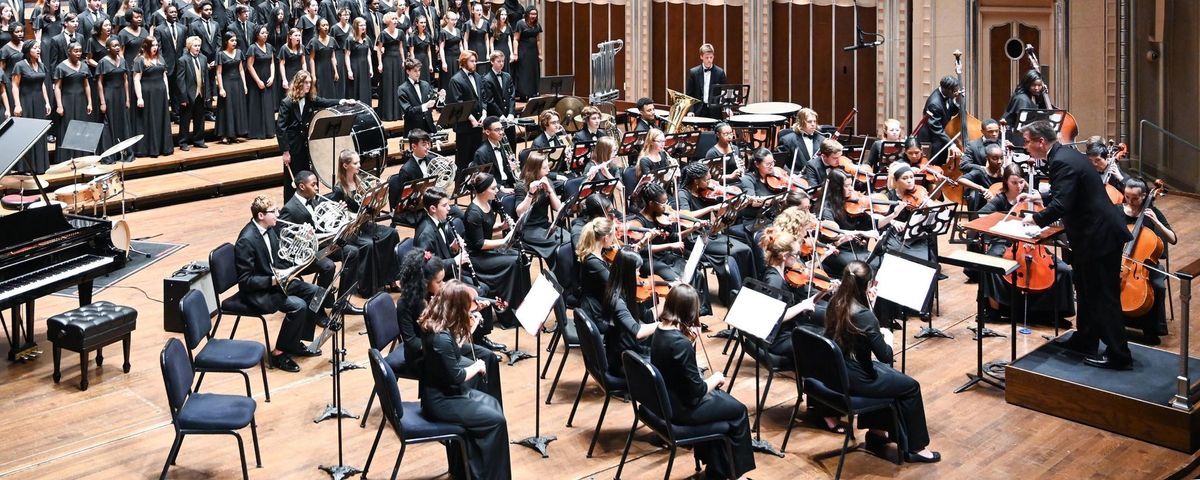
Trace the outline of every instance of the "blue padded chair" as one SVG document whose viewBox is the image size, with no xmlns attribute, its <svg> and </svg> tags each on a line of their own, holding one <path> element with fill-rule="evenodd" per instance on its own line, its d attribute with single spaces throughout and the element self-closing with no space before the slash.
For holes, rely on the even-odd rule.
<svg viewBox="0 0 1200 480">
<path fill-rule="evenodd" d="M 361 475 L 365 479 L 386 424 L 391 424 L 401 444 L 391 478 L 396 478 L 408 444 L 432 442 L 453 442 L 458 445 L 467 477 L 471 476 L 465 440 L 466 431 L 461 425 L 437 422 L 424 417 L 419 402 L 403 402 L 395 374 L 379 350 L 372 348 L 368 352 L 376 390 L 379 394 L 384 414 L 385 422 L 381 422 Z"/>
<path fill-rule="evenodd" d="M 631 165 L 623 170 L 621 178 L 626 192 L 632 193 L 639 180 L 636 174 L 636 167 Z"/>
<path fill-rule="evenodd" d="M 554 310 L 556 319 L 555 328 L 547 349 L 548 354 L 540 378 L 544 380 L 552 363 L 557 346 L 562 343 L 564 350 L 560 363 L 547 395 L 545 403 L 550 404 L 570 351 L 579 346 L 579 339 L 578 334 L 571 322 L 566 321 L 566 308 L 575 309 L 578 305 L 578 287 L 577 282 L 579 265 L 571 243 L 564 243 L 557 248 L 556 253 L 557 258 L 553 268 L 554 273 L 564 291 L 560 302 L 556 303 Z"/>
<path fill-rule="evenodd" d="M 248 478 L 244 444 L 238 431 L 250 425 L 257 468 L 262 468 L 255 421 L 256 403 L 254 399 L 238 395 L 209 394 L 191 393 L 191 383 L 195 372 L 186 348 L 177 338 L 170 338 L 160 354 L 160 363 L 175 434 L 174 441 L 159 479 L 165 479 L 170 466 L 174 464 L 185 436 L 192 434 L 225 434 L 234 436 L 238 442 L 243 480 Z"/>
<path fill-rule="evenodd" d="M 398 263 L 402 263 L 404 257 L 408 252 L 414 248 L 413 240 L 410 236 L 410 238 L 406 238 L 400 241 L 395 248 L 395 253 Z"/>
<path fill-rule="evenodd" d="M 623 399 L 628 396 L 628 388 L 626 379 L 610 374 L 603 338 L 595 324 L 586 313 L 580 310 L 575 310 L 574 324 L 579 335 L 581 353 L 583 357 L 585 372 L 566 425 L 571 427 L 577 409 L 589 376 L 596 380 L 604 394 L 604 401 L 586 457 L 591 458 L 611 399 L 615 396 Z"/>
<path fill-rule="evenodd" d="M 393 372 L 402 378 L 417 379 L 405 356 L 405 351 L 400 344 L 402 341 L 400 329 L 397 319 L 396 306 L 390 295 L 385 292 L 378 292 L 367 301 L 364 308 L 364 320 L 370 348 L 383 352 L 385 348 L 389 348 L 385 360 Z M 369 416 L 374 399 L 377 392 L 373 389 L 360 422 L 360 427 L 364 427 Z"/>
<path fill-rule="evenodd" d="M 200 373 L 195 385 L 195 391 L 198 392 L 206 372 L 238 373 L 244 377 L 247 396 L 251 396 L 250 380 L 245 370 L 258 365 L 262 375 L 266 401 L 270 403 L 270 395 L 267 381 L 266 366 L 267 351 L 263 345 L 254 341 L 210 338 L 206 337 L 211 327 L 208 306 L 200 290 L 190 290 L 180 301 L 180 308 L 184 322 L 187 350 L 195 371 Z M 205 337 L 209 339 L 198 353 L 193 353 Z"/>
<path fill-rule="evenodd" d="M 900 425 L 895 399 L 852 396 L 848 393 L 849 383 L 846 364 L 841 350 L 835 343 L 818 333 L 802 327 L 793 329 L 793 348 L 797 375 L 803 379 L 803 390 L 811 404 L 817 402 L 849 418 L 835 478 L 840 478 L 849 444 L 854 435 L 854 419 L 856 415 L 882 410 L 890 410 L 894 426 Z M 799 407 L 799 400 L 793 410 L 781 449 L 785 451 Z M 907 447 L 903 435 L 899 435 L 901 448 L 894 463 L 901 464 Z"/>
<path fill-rule="evenodd" d="M 242 317 L 255 317 L 261 320 L 264 333 L 264 341 L 267 351 L 272 351 L 267 322 L 265 316 L 275 312 L 264 312 L 256 310 L 245 302 L 239 292 L 221 301 L 220 296 L 239 282 L 235 264 L 235 253 L 234 246 L 229 243 L 223 243 L 210 252 L 209 259 L 209 266 L 213 289 L 219 304 L 218 317 L 210 332 L 206 332 L 210 337 L 216 334 L 223 316 L 227 314 L 235 316 L 234 324 L 229 338 L 233 339 Z"/>
<path fill-rule="evenodd" d="M 722 442 L 726 454 L 731 464 L 733 460 L 732 447 L 727 432 L 729 427 L 728 422 L 722 421 L 706 425 L 680 425 L 672 423 L 673 411 L 662 375 L 657 369 L 641 356 L 631 351 L 625 351 L 622 355 L 629 390 L 635 415 L 615 478 L 619 480 L 621 472 L 626 461 L 639 420 L 646 424 L 652 431 L 665 442 L 670 454 L 669 460 L 664 479 L 669 479 L 678 446 L 687 446 L 716 441 Z M 695 469 L 700 472 L 698 460 Z"/>
<path fill-rule="evenodd" d="M 709 150 L 717 144 L 717 138 L 715 133 L 711 131 L 701 131 L 694 157 L 692 157 L 692 161 L 704 159 Z"/>
</svg>

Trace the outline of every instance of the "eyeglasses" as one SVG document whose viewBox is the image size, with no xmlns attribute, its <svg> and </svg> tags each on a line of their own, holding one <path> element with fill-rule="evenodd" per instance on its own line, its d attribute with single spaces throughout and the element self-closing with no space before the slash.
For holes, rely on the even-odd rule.
<svg viewBox="0 0 1200 480">
<path fill-rule="evenodd" d="M 279 213 L 279 209 L 277 208 L 271 208 L 273 209 L 269 209 L 264 213 L 271 214 L 275 214 L 277 215 Z"/>
</svg>

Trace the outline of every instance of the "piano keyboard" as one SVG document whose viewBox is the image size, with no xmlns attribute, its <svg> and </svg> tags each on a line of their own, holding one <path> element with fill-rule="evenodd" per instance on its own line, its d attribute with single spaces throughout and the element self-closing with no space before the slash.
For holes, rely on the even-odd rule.
<svg viewBox="0 0 1200 480">
<path fill-rule="evenodd" d="M 6 280 L 0 283 L 0 303 L 8 299 L 59 281 L 81 275 L 89 271 L 114 262 L 114 258 L 89 254 L 73 258 L 67 261 Z"/>
</svg>

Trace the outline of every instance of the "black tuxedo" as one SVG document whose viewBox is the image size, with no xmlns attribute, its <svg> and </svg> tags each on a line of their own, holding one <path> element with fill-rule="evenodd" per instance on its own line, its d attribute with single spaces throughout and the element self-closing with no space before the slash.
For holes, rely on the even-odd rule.
<svg viewBox="0 0 1200 480">
<path fill-rule="evenodd" d="M 487 105 L 486 109 L 489 115 L 496 116 L 515 114 L 515 86 L 512 77 L 509 73 L 502 71 L 498 74 L 489 68 L 486 74 L 482 75 L 486 80 L 489 88 L 488 93 L 485 97 L 487 100 Z"/>
<path fill-rule="evenodd" d="M 401 108 L 404 113 L 404 121 L 403 125 L 405 134 L 416 127 L 430 133 L 438 131 L 432 115 L 432 109 L 423 109 L 422 105 L 433 97 L 434 93 L 433 89 L 428 82 L 420 80 L 420 91 L 418 96 L 417 87 L 407 78 L 397 89 L 398 100 Z"/>
<path fill-rule="evenodd" d="M 486 102 L 483 96 L 487 94 L 486 82 L 477 73 L 470 73 L 463 69 L 454 74 L 450 81 L 447 97 L 447 103 L 456 103 L 468 101 L 475 101 L 475 106 L 471 113 L 480 121 Z M 457 123 L 454 128 L 458 145 L 456 149 L 456 164 L 460 172 L 465 169 L 471 160 L 471 156 L 478 148 L 481 142 L 481 131 L 478 127 L 472 126 L 470 119 Z M 476 82 L 473 88 L 471 81 L 472 77 Z"/>
<path fill-rule="evenodd" d="M 180 93 L 172 98 L 177 98 L 181 105 L 180 112 L 180 145 L 202 143 L 204 138 L 204 115 L 205 105 L 212 87 L 209 82 L 207 59 L 202 53 L 194 57 L 190 54 L 185 54 L 177 59 L 173 85 Z M 196 74 L 195 62 L 199 63 L 201 86 L 200 96 L 195 94 Z"/>
<path fill-rule="evenodd" d="M 986 167 L 987 163 L 987 157 L 985 149 L 987 145 L 998 143 L 995 141 L 982 138 L 967 143 L 966 147 L 960 160 L 960 168 L 965 171 L 969 168 L 980 167 Z"/>
<path fill-rule="evenodd" d="M 295 279 L 289 284 L 287 293 L 273 282 L 274 275 L 272 267 L 279 251 L 279 236 L 276 230 L 268 228 L 266 240 L 259 232 L 257 225 L 252 220 L 241 231 L 235 244 L 235 267 L 238 277 L 238 296 L 247 304 L 256 310 L 266 312 L 282 311 L 286 313 L 274 346 L 285 352 L 297 352 L 302 349 L 301 338 L 311 339 L 318 315 L 307 308 L 308 301 L 319 290 L 315 286 Z M 271 245 L 271 251 L 267 251 L 267 239 Z"/>
<path fill-rule="evenodd" d="M 361 255 L 357 246 L 347 243 L 327 257 L 316 261 L 306 269 L 304 273 L 317 273 L 317 285 L 323 288 L 327 288 L 332 284 L 336 270 L 335 261 L 343 261 L 343 269 L 347 272 L 342 274 L 338 287 L 339 293 L 346 293 L 357 277 Z M 294 223 L 303 223 L 315 226 L 313 219 L 302 198 L 297 195 L 293 195 L 280 210 L 280 219 Z M 318 195 L 314 197 L 315 205 L 328 200 Z"/>
<path fill-rule="evenodd" d="M 472 160 L 470 166 L 475 167 L 486 164 L 492 165 L 492 174 L 502 187 L 514 188 L 518 181 L 508 164 L 510 159 L 504 154 L 502 149 L 493 147 L 490 141 L 484 141 L 475 152 Z M 498 151 L 503 160 L 498 162 L 497 157 Z M 501 171 L 505 175 L 502 180 Z"/>
<path fill-rule="evenodd" d="M 545 132 L 541 132 L 531 143 L 531 148 L 535 148 L 535 149 L 555 147 L 564 145 L 558 138 L 552 139 L 547 136 Z"/>
<path fill-rule="evenodd" d="M 1105 193 L 1104 184 L 1086 156 L 1071 148 L 1056 143 L 1047 154 L 1051 194 L 1044 210 L 1033 215 L 1034 221 L 1042 227 L 1061 219 L 1070 244 L 1073 272 L 1072 277 L 1076 283 L 1078 310 L 1077 331 L 1071 340 L 1074 345 L 1093 352 L 1099 340 L 1105 343 L 1108 357 L 1119 362 L 1132 358 L 1126 340 L 1120 304 L 1120 272 L 1122 247 L 1132 237 L 1125 225 L 1120 207 L 1112 204 Z"/>
<path fill-rule="evenodd" d="M 807 164 L 816 155 L 824 138 L 819 132 L 815 132 L 807 137 L 811 139 L 812 145 L 811 150 L 806 147 L 804 140 L 805 135 L 791 128 L 789 128 L 780 134 L 778 142 L 782 155 L 776 157 L 777 163 L 785 168 L 789 168 L 791 164 L 793 155 L 797 157 L 796 162 L 797 168 Z"/>
<path fill-rule="evenodd" d="M 165 23 L 155 28 L 155 34 L 160 46 L 160 54 L 165 62 L 168 78 L 174 76 L 178 59 L 186 50 L 185 44 L 187 36 L 184 26 L 177 22 L 173 23 Z M 173 103 L 177 104 L 181 98 L 179 87 L 176 82 L 168 82 L 169 94 Z"/>
<path fill-rule="evenodd" d="M 400 223 L 407 225 L 414 225 L 419 219 L 419 215 L 424 215 L 420 210 L 408 211 L 401 211 L 396 208 L 401 200 L 402 186 L 407 183 L 425 177 L 417 160 L 410 151 L 406 156 L 405 162 L 397 173 L 390 176 L 388 180 L 389 188 L 388 194 L 390 207 L 393 211 L 393 225 Z M 429 161 L 427 157 L 421 160 L 421 162 Z"/>
<path fill-rule="evenodd" d="M 83 37 L 78 37 L 77 40 L 81 45 L 86 45 L 82 38 L 88 38 L 94 30 L 95 26 L 102 23 L 106 19 L 111 19 L 109 14 L 102 8 L 96 12 L 88 11 L 85 6 L 83 10 L 72 10 L 74 11 L 81 12 L 77 17 L 78 22 L 77 35 L 83 34 Z M 117 30 L 114 24 L 113 32 L 116 33 Z"/>
<path fill-rule="evenodd" d="M 923 110 L 928 116 L 925 126 L 917 133 L 919 141 L 930 144 L 931 153 L 943 152 L 930 159 L 931 164 L 940 165 L 945 162 L 948 152 L 941 150 L 950 142 L 950 138 L 945 131 L 945 127 L 953 116 L 959 113 L 960 109 L 958 104 L 944 97 L 940 88 L 936 88 L 928 97 Z"/>
<path fill-rule="evenodd" d="M 659 122 L 656 118 L 652 124 L 639 116 L 636 123 L 635 131 L 647 131 L 653 128 L 659 128 Z"/>
<path fill-rule="evenodd" d="M 818 156 L 811 159 L 804 164 L 803 177 L 812 187 L 818 187 L 822 185 L 829 174 L 829 170 L 833 168 L 825 165 L 822 159 Z"/>
<path fill-rule="evenodd" d="M 573 139 L 575 144 L 583 142 L 594 142 L 603 137 L 607 136 L 607 132 L 599 128 L 594 134 L 589 132 L 587 128 L 583 128 L 576 132 Z"/>
<path fill-rule="evenodd" d="M 435 256 L 444 260 L 449 260 L 449 269 L 446 273 L 447 278 L 461 277 L 462 281 L 472 286 L 480 297 L 489 297 L 491 293 L 489 287 L 484 283 L 476 279 L 467 271 L 460 271 L 458 264 L 454 260 L 455 256 L 449 244 L 454 241 L 454 228 L 450 220 L 438 224 L 427 214 L 421 212 L 421 218 L 414 231 L 413 244 L 415 248 L 431 252 Z M 491 332 L 494 322 L 494 316 L 490 310 L 485 310 L 482 315 L 484 320 L 479 327 L 473 334 L 473 338 L 477 341 L 485 335 Z M 463 244 L 459 248 L 466 248 Z"/>
<path fill-rule="evenodd" d="M 220 24 L 213 18 L 206 21 L 202 18 L 191 23 L 188 30 L 189 36 L 198 36 L 201 40 L 201 53 L 210 59 L 216 58 L 215 53 L 220 50 L 218 46 L 223 31 Z"/>
<path fill-rule="evenodd" d="M 274 15 L 273 11 L 277 8 L 281 8 L 284 13 L 284 25 L 292 25 L 293 13 L 287 2 L 279 1 L 273 2 L 270 0 L 264 0 L 253 7 L 257 14 L 257 18 L 269 25 L 273 24 L 274 20 Z"/>
<path fill-rule="evenodd" d="M 291 171 L 296 172 L 312 169 L 307 142 L 308 128 L 313 117 L 318 110 L 337 105 L 337 100 L 314 96 L 304 101 L 303 111 L 298 103 L 289 96 L 285 96 L 278 106 L 276 121 L 277 142 L 280 150 L 289 152 L 291 156 Z M 284 167 L 283 170 L 285 198 L 291 198 L 294 191 L 293 180 L 288 172 L 288 168 Z"/>
<path fill-rule="evenodd" d="M 62 33 L 51 38 L 49 46 L 43 54 L 46 61 L 45 64 L 51 66 L 51 69 L 55 68 L 57 65 L 67 58 L 68 46 L 70 42 L 67 37 L 69 33 L 64 29 Z M 78 31 L 74 35 L 74 40 L 82 45 L 86 37 Z M 53 96 L 53 90 L 49 91 Z"/>
<path fill-rule="evenodd" d="M 720 107 L 712 103 L 704 103 L 704 70 L 702 65 L 698 65 L 688 70 L 687 75 L 685 93 L 701 101 L 694 105 L 691 111 L 699 116 L 713 118 L 721 118 Z M 709 82 L 710 96 L 711 97 L 711 88 L 716 85 L 727 84 L 727 80 L 725 72 L 722 68 L 714 65 L 711 69 Z M 715 97 L 708 99 L 715 100 Z"/>
<path fill-rule="evenodd" d="M 247 21 L 244 28 L 242 22 L 234 20 L 227 23 L 226 31 L 231 32 L 236 36 L 237 42 L 237 49 L 245 53 L 251 43 L 251 39 L 258 26 L 253 21 Z"/>
</svg>

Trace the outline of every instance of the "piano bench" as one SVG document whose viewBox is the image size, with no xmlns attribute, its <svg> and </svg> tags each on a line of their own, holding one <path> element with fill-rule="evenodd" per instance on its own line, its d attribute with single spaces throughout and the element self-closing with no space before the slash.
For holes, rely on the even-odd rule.
<svg viewBox="0 0 1200 480">
<path fill-rule="evenodd" d="M 128 373 L 130 369 L 129 359 L 131 335 L 136 326 L 137 310 L 105 301 L 100 301 L 50 317 L 47 321 L 47 338 L 53 345 L 54 382 L 59 383 L 61 377 L 60 370 L 61 350 L 65 349 L 80 353 L 81 371 L 80 389 L 86 391 L 88 387 L 88 353 L 96 349 L 96 365 L 101 366 L 103 362 L 103 347 L 122 340 L 124 357 L 123 372 Z"/>
</svg>

